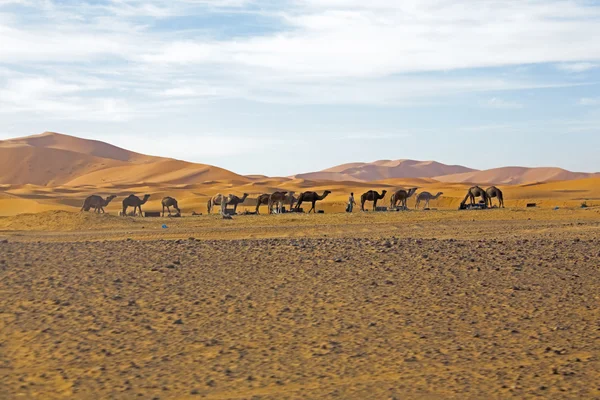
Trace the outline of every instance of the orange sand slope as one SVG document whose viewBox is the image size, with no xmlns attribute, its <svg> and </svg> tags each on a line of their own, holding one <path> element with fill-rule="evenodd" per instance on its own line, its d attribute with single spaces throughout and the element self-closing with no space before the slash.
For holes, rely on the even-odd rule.
<svg viewBox="0 0 600 400">
<path fill-rule="evenodd" d="M 142 182 L 157 183 L 169 182 L 177 184 L 194 183 L 211 180 L 231 180 L 245 182 L 249 179 L 218 167 L 138 154 L 102 142 L 83 139 L 51 132 L 39 135 L 4 141 L 0 141 L 0 184 L 27 184 L 55 186 L 60 185 L 76 186 L 81 185 L 131 184 Z"/>
<path fill-rule="evenodd" d="M 455 165 L 447 165 L 432 161 L 398 160 L 380 160 L 370 163 L 350 163 L 337 166 L 321 171 L 296 175 L 296 178 L 313 179 L 323 179 L 335 181 L 359 181 L 366 182 L 392 178 L 427 178 L 442 175 L 465 173 L 476 171 L 466 167 Z"/>
<path fill-rule="evenodd" d="M 560 168 L 545 167 L 541 168 L 508 167 L 494 169 L 434 177 L 434 179 L 445 182 L 475 182 L 481 184 L 503 184 L 508 185 L 532 183 L 552 181 L 560 181 L 582 179 L 596 176 L 600 176 L 599 174 L 575 172 L 568 171 Z"/>
</svg>

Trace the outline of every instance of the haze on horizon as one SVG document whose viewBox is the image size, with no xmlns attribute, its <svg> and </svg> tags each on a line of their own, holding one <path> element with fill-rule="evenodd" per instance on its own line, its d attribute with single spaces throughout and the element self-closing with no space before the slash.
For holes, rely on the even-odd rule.
<svg viewBox="0 0 600 400">
<path fill-rule="evenodd" d="M 67 1 L 0 0 L 0 139 L 53 131 L 103 141 L 137 152 L 211 164 L 244 174 L 286 175 L 319 170 L 347 162 L 405 158 L 436 161 L 482 169 L 512 165 L 529 166 L 556 166 L 575 171 L 600 171 L 600 48 L 600 2 L 580 1 L 484 1 L 475 6 L 469 1 L 429 0 L 396 2 L 379 0 L 366 3 L 353 0 L 311 0 L 269 1 L 235 0 Z"/>
</svg>

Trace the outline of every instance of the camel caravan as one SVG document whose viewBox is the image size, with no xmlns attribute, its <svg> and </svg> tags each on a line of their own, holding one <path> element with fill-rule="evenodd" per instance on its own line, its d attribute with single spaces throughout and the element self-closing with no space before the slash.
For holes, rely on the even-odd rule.
<svg viewBox="0 0 600 400">
<path fill-rule="evenodd" d="M 312 191 L 303 192 L 297 195 L 292 191 L 278 191 L 271 193 L 260 194 L 256 199 L 254 212 L 244 211 L 245 215 L 253 214 L 259 215 L 261 206 L 267 206 L 267 214 L 280 214 L 289 212 L 304 213 L 303 204 L 312 204 L 308 213 L 324 213 L 316 210 L 316 203 L 325 199 L 332 192 L 326 189 L 322 194 Z M 418 187 L 407 189 L 399 189 L 391 194 L 389 207 L 378 207 L 378 201 L 383 200 L 388 192 L 384 189 L 380 193 L 375 190 L 370 190 L 362 194 L 360 198 L 360 210 L 366 212 L 365 205 L 368 202 L 372 203 L 372 211 L 400 211 L 408 210 L 407 201 L 416 194 L 415 208 L 418 209 L 423 202 L 423 210 L 430 210 L 430 202 L 438 200 L 444 193 L 440 191 L 434 195 L 426 191 L 417 194 Z M 181 210 L 176 199 L 172 197 L 164 197 L 161 202 L 162 212 L 143 213 L 142 207 L 149 200 L 150 195 L 146 194 L 141 198 L 132 194 L 122 200 L 122 209 L 119 213 L 120 216 L 160 216 L 165 217 L 165 210 L 169 217 L 181 217 Z M 469 187 L 466 195 L 460 204 L 459 210 L 493 208 L 493 198 L 498 199 L 498 208 L 504 208 L 504 200 L 502 191 L 498 187 L 492 186 L 485 190 L 478 186 Z M 217 194 L 209 198 L 207 205 L 208 215 L 219 206 L 219 213 L 225 218 L 230 219 L 232 215 L 237 215 L 237 208 L 248 199 L 249 193 L 244 193 L 242 197 L 232 194 L 225 195 Z M 93 209 L 95 213 L 105 213 L 104 208 L 117 196 L 111 195 L 105 198 L 97 195 L 91 195 L 85 199 L 80 211 L 89 211 Z M 355 203 L 353 193 L 349 196 L 346 212 L 352 212 L 352 207 Z M 175 210 L 175 214 L 171 214 L 171 208 Z M 201 215 L 193 211 L 192 215 Z"/>
</svg>

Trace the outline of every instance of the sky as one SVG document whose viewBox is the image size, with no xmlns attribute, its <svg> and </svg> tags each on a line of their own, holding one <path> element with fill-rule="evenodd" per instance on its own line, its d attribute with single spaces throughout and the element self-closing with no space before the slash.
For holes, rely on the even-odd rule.
<svg viewBox="0 0 600 400">
<path fill-rule="evenodd" d="M 37 0 L 0 0 L 0 139 L 54 131 L 107 142 L 142 153 L 216 165 L 239 173 L 283 176 L 322 169 L 347 162 L 405 158 L 436 161 L 482 169 L 504 166 L 557 166 L 576 171 L 600 172 L 600 0 L 370 0 Z"/>
</svg>

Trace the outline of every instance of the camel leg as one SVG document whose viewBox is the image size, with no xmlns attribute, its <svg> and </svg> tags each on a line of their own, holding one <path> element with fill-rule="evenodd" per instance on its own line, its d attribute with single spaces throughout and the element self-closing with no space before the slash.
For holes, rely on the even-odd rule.
<svg viewBox="0 0 600 400">
<path fill-rule="evenodd" d="M 101 205 L 100 209 L 101 213 L 105 213 L 105 211 L 103 207 Z"/>
<path fill-rule="evenodd" d="M 143 217 L 143 212 L 141 206 L 142 205 L 138 206 L 140 215 L 140 217 Z"/>
<path fill-rule="evenodd" d="M 299 210 L 300 209 L 302 204 L 302 200 L 299 199 L 296 205 L 296 210 Z"/>
<path fill-rule="evenodd" d="M 317 202 L 313 201 L 312 204 L 312 206 L 308 213 L 310 214 L 310 212 L 314 210 L 316 214 L 315 205 L 315 203 Z"/>
</svg>

